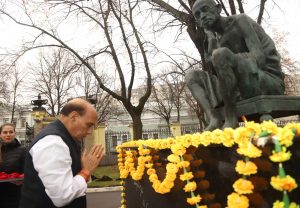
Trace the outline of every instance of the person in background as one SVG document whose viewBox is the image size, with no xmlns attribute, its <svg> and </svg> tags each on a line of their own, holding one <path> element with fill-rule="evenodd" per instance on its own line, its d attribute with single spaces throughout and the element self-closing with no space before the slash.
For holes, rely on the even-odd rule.
<svg viewBox="0 0 300 208">
<path fill-rule="evenodd" d="M 75 208 L 86 208 L 86 197 L 87 183 L 90 179 L 91 174 L 99 164 L 103 156 L 103 149 L 102 145 L 95 145 L 89 151 L 85 151 L 81 154 L 80 142 L 89 134 L 91 134 L 96 123 L 97 119 L 97 113 L 94 107 L 88 101 L 81 99 L 73 99 L 66 104 L 61 110 L 59 119 L 55 121 L 43 128 L 30 144 L 26 153 L 24 171 L 25 177 L 21 195 L 21 199 L 19 208 L 52 208 L 56 207 Z"/>
<path fill-rule="evenodd" d="M 23 164 L 25 152 L 25 148 L 20 145 L 19 141 L 15 138 L 16 134 L 14 125 L 10 123 L 6 123 L 1 126 L 0 129 L 1 142 L 0 145 L 0 172 L 11 173 L 23 173 Z M 17 208 L 18 206 L 21 194 L 21 188 L 20 184 L 11 182 L 0 182 L 0 208 Z"/>
</svg>

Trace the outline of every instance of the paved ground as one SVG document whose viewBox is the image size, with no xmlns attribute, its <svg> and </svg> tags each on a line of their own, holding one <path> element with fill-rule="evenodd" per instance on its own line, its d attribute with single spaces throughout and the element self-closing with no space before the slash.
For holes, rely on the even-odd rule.
<svg viewBox="0 0 300 208">
<path fill-rule="evenodd" d="M 115 187 L 111 188 L 105 188 L 93 189 L 89 189 L 87 193 L 87 208 L 119 208 L 121 205 L 121 194 L 120 187 Z"/>
</svg>

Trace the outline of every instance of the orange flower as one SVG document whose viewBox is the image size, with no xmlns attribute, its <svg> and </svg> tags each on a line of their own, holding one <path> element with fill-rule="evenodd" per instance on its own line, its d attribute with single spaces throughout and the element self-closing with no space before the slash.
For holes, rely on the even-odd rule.
<svg viewBox="0 0 300 208">
<path fill-rule="evenodd" d="M 239 160 L 236 165 L 236 166 L 235 170 L 240 174 L 245 175 L 249 175 L 257 173 L 257 167 L 254 163 L 250 161 L 246 162 L 244 162 L 240 160 Z"/>
<path fill-rule="evenodd" d="M 293 189 L 297 188 L 297 184 L 295 180 L 295 179 L 288 175 L 286 177 L 282 178 L 281 178 L 278 176 L 273 176 L 271 179 L 271 185 L 272 185 L 274 189 L 281 191 L 287 191 L 291 192 Z"/>
<path fill-rule="evenodd" d="M 241 178 L 237 180 L 233 185 L 234 190 L 238 193 L 241 194 L 249 194 L 253 192 L 254 187 L 251 181 Z"/>
<path fill-rule="evenodd" d="M 201 199 L 200 195 L 195 196 L 190 198 L 187 198 L 187 202 L 191 205 L 194 205 L 200 202 L 201 200 Z"/>
<path fill-rule="evenodd" d="M 228 207 L 226 208 L 248 208 L 249 206 L 249 201 L 247 197 L 240 195 L 236 193 L 231 193 L 233 194 L 228 195 L 227 199 L 227 203 Z"/>
<path fill-rule="evenodd" d="M 186 184 L 184 188 L 184 191 L 187 192 L 195 191 L 197 187 L 196 183 L 194 182 L 190 182 Z"/>
</svg>

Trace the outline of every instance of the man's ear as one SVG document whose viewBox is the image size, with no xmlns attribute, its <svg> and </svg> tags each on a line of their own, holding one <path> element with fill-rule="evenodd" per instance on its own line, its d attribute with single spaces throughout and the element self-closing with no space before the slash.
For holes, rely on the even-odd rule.
<svg viewBox="0 0 300 208">
<path fill-rule="evenodd" d="M 222 6 L 219 4 L 216 5 L 217 11 L 219 14 L 220 14 L 222 10 Z"/>
<path fill-rule="evenodd" d="M 70 117 L 71 121 L 75 121 L 78 116 L 79 116 L 78 112 L 74 111 L 73 111 L 69 114 L 69 119 Z"/>
</svg>

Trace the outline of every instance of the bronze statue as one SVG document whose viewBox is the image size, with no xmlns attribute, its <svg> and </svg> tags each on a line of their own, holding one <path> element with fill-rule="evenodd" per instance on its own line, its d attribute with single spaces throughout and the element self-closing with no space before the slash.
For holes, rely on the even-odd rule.
<svg viewBox="0 0 300 208">
<path fill-rule="evenodd" d="M 238 119 L 236 115 L 235 107 L 238 100 L 250 98 L 259 95 L 279 95 L 284 93 L 284 76 L 281 69 L 280 60 L 280 56 L 277 52 L 273 40 L 267 35 L 262 27 L 245 14 L 234 15 L 226 17 L 221 16 L 221 6 L 213 0 L 197 0 L 194 4 L 192 10 L 194 17 L 197 22 L 198 26 L 203 27 L 207 37 L 204 43 L 206 61 L 212 64 L 215 73 L 214 74 L 198 70 L 191 70 L 186 75 L 186 83 L 192 94 L 204 111 L 209 121 L 208 125 L 205 130 L 213 130 L 217 128 L 236 127 L 238 124 Z M 223 105 L 224 103 L 224 118 L 217 114 L 216 108 Z"/>
</svg>

